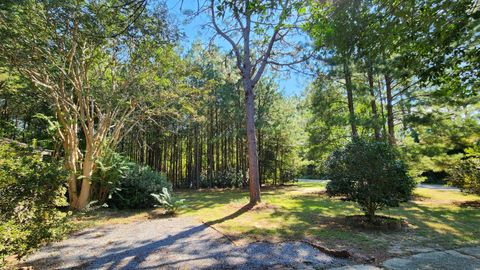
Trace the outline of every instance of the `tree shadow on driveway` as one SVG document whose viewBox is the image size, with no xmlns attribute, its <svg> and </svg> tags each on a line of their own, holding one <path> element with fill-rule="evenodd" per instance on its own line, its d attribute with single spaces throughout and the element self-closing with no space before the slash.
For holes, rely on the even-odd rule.
<svg viewBox="0 0 480 270">
<path fill-rule="evenodd" d="M 339 260 L 324 254 L 304 243 L 296 242 L 274 244 L 266 242 L 253 243 L 245 246 L 234 246 L 222 235 L 205 224 L 199 224 L 191 219 L 178 218 L 155 220 L 110 226 L 108 231 L 104 231 L 104 235 L 97 238 L 88 238 L 89 234 L 82 234 L 44 248 L 27 260 L 24 266 L 33 266 L 37 269 L 181 269 L 266 269 L 277 266 L 290 267 L 304 266 L 308 263 L 323 266 L 344 265 L 345 261 Z M 232 218 L 249 209 L 245 207 L 235 213 L 224 218 Z M 221 222 L 222 219 L 214 222 Z"/>
</svg>

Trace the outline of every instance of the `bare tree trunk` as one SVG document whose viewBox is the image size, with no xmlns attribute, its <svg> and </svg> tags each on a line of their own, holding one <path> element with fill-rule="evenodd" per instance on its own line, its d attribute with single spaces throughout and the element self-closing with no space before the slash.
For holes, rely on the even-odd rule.
<svg viewBox="0 0 480 270">
<path fill-rule="evenodd" d="M 238 125 L 236 120 L 235 127 L 235 133 L 236 131 L 235 138 L 235 171 L 236 175 L 234 176 L 238 177 L 239 169 L 240 169 L 239 162 L 240 162 L 239 149 L 239 130 Z"/>
<path fill-rule="evenodd" d="M 74 209 L 78 202 L 77 173 L 79 159 L 78 138 L 77 136 L 78 128 L 76 121 L 72 121 L 73 123 L 68 124 L 63 117 L 64 113 L 59 109 L 56 113 L 59 120 L 63 125 L 61 127 L 58 131 L 58 135 L 62 140 L 63 147 L 65 154 L 65 159 L 64 164 L 69 174 L 68 177 L 68 185 L 69 205 L 71 209 Z"/>
<path fill-rule="evenodd" d="M 177 177 L 181 184 L 183 185 L 184 181 L 183 172 L 183 142 L 180 138 L 179 146 L 178 163 L 178 170 L 177 168 L 178 177 Z"/>
<path fill-rule="evenodd" d="M 91 178 L 93 173 L 94 165 L 94 160 L 93 151 L 92 147 L 87 145 L 85 153 L 84 160 L 82 166 L 82 181 L 80 193 L 77 204 L 76 203 L 75 208 L 79 210 L 84 209 L 88 205 L 90 196 Z"/>
<path fill-rule="evenodd" d="M 343 67 L 346 85 L 347 97 L 349 113 L 349 120 L 351 127 L 351 133 L 353 138 L 358 137 L 358 134 L 356 124 L 356 120 L 354 108 L 353 95 L 353 87 L 351 79 L 351 74 L 349 65 L 345 59 L 345 61 Z"/>
<path fill-rule="evenodd" d="M 401 94 L 400 95 L 400 109 L 401 109 L 400 111 L 402 115 L 402 119 L 401 117 L 403 129 L 404 133 L 406 133 L 408 128 L 407 122 L 406 117 L 407 119 L 407 111 L 405 107 L 405 101 L 403 97 L 405 95 Z"/>
<path fill-rule="evenodd" d="M 380 106 L 381 120 L 382 118 L 381 124 L 382 132 L 384 135 L 384 137 L 387 133 L 386 127 L 385 124 L 385 116 L 384 101 L 384 97 L 382 91 L 383 88 L 382 81 L 380 78 L 378 81 L 378 91 L 380 102 Z"/>
<path fill-rule="evenodd" d="M 200 134 L 199 133 L 199 128 L 197 123 L 196 122 L 194 129 L 194 141 L 195 139 L 194 146 L 194 184 L 193 184 L 195 189 L 199 189 L 200 173 L 200 165 L 201 167 L 200 161 L 200 157 L 201 153 L 200 152 L 200 148 L 199 143 L 200 145 L 199 138 Z"/>
<path fill-rule="evenodd" d="M 186 156 L 186 179 L 189 184 L 190 182 L 190 186 L 193 187 L 192 182 L 193 184 L 192 171 L 192 142 L 191 135 L 188 135 L 187 141 Z"/>
<path fill-rule="evenodd" d="M 203 160 L 203 155 L 204 151 L 203 150 L 204 140 L 202 136 L 203 136 L 201 129 L 200 128 L 199 145 L 199 169 L 198 173 L 199 179 L 201 179 L 203 167 L 202 168 L 203 164 L 202 158 Z"/>
<path fill-rule="evenodd" d="M 387 103 L 386 108 L 387 106 L 387 124 L 389 137 L 389 141 L 392 145 L 396 144 L 394 125 L 393 105 L 393 101 L 391 83 L 391 77 L 387 74 L 385 74 L 385 83 L 386 89 Z"/>
<path fill-rule="evenodd" d="M 376 103 L 376 99 L 374 89 L 374 84 L 373 71 L 371 67 L 369 67 L 368 72 L 368 76 L 369 90 L 371 101 L 370 100 L 371 105 L 373 118 L 374 124 L 374 131 L 376 141 L 381 139 L 381 135 L 380 128 L 378 120 L 378 115 Z"/>
<path fill-rule="evenodd" d="M 249 180 L 250 202 L 251 204 L 255 204 L 261 201 L 260 194 L 259 173 L 258 158 L 254 116 L 255 112 L 254 95 L 254 91 L 250 80 L 244 80 L 245 96 L 246 121 L 247 135 L 248 154 L 249 170 Z"/>
<path fill-rule="evenodd" d="M 264 153 L 263 152 L 263 144 L 262 132 L 261 128 L 258 128 L 256 132 L 258 134 L 257 138 L 258 138 L 257 142 L 258 144 L 258 148 L 259 166 L 259 181 L 260 185 L 264 184 L 264 169 L 262 165 L 263 157 Z"/>
<path fill-rule="evenodd" d="M 278 161 L 280 155 L 279 154 L 279 140 L 277 140 L 276 145 L 275 153 L 274 170 L 274 185 L 276 186 L 278 182 L 279 177 L 277 177 L 278 169 L 279 166 Z"/>
<path fill-rule="evenodd" d="M 220 141 L 218 137 L 220 136 L 219 124 L 218 119 L 218 108 L 215 104 L 215 130 L 214 134 L 215 140 L 215 159 L 214 157 L 215 172 L 217 173 L 221 170 L 220 165 L 221 165 L 220 158 Z"/>
<path fill-rule="evenodd" d="M 162 172 L 166 173 L 164 174 L 167 175 L 168 175 L 168 167 L 167 163 L 168 159 L 168 139 L 167 137 L 163 145 L 163 168 Z"/>
<path fill-rule="evenodd" d="M 77 154 L 77 148 L 72 145 L 64 147 L 66 159 L 65 157 L 65 167 L 69 173 L 68 180 L 68 185 L 69 205 L 73 210 L 77 204 L 78 200 L 77 181 L 77 165 L 78 159 Z"/>
<path fill-rule="evenodd" d="M 209 111 L 209 117 L 210 115 L 209 122 L 209 133 L 207 141 L 208 141 L 207 152 L 207 165 L 208 163 L 207 170 L 207 175 L 208 181 L 211 181 L 213 177 L 214 165 L 214 115 L 214 111 L 212 107 Z"/>
</svg>

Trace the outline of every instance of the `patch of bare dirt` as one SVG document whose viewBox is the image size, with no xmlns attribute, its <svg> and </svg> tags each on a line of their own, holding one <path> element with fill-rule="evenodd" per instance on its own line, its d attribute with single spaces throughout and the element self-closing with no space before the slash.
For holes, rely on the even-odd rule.
<svg viewBox="0 0 480 270">
<path fill-rule="evenodd" d="M 256 205 L 250 210 L 255 211 L 272 210 L 278 210 L 280 207 L 276 205 L 265 203 L 260 203 Z"/>
<path fill-rule="evenodd" d="M 319 190 L 321 191 L 315 191 L 309 192 L 302 194 L 305 196 L 327 196 L 326 190 Z"/>
<path fill-rule="evenodd" d="M 426 201 L 431 198 L 425 196 L 419 195 L 416 195 L 412 196 L 411 202 L 412 201 Z"/>
<path fill-rule="evenodd" d="M 248 211 L 253 211 L 257 212 L 264 211 L 275 211 L 280 209 L 280 207 L 276 205 L 262 202 L 254 205 L 250 205 L 236 204 L 229 204 L 228 207 L 234 209 L 238 209 L 238 211 L 244 213 Z"/>
<path fill-rule="evenodd" d="M 476 200 L 474 201 L 458 201 L 452 203 L 460 207 L 467 208 L 480 208 L 480 200 Z"/>
<path fill-rule="evenodd" d="M 352 216 L 346 216 L 343 221 L 348 225 L 358 228 L 370 230 L 394 231 L 398 231 L 409 227 L 408 223 L 404 220 L 385 216 L 375 216 L 372 220 L 368 220 L 365 216 L 361 215 L 356 215 Z"/>
<path fill-rule="evenodd" d="M 352 216 L 324 217 L 322 217 L 316 220 L 316 224 L 320 226 L 333 227 L 348 230 L 357 229 L 371 231 L 380 231 L 387 232 L 392 231 L 392 232 L 406 229 L 410 226 L 405 220 L 384 216 L 377 216 L 370 222 L 365 216 L 361 215 L 354 215 Z"/>
</svg>

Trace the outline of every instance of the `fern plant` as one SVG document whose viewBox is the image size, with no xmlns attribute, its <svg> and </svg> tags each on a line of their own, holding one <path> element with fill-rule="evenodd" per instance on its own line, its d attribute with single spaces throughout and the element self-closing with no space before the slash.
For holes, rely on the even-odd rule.
<svg viewBox="0 0 480 270">
<path fill-rule="evenodd" d="M 184 204 L 185 200 L 183 199 L 179 199 L 175 197 L 169 192 L 167 188 L 163 188 L 161 193 L 157 194 L 153 193 L 151 194 L 159 204 L 160 205 L 155 205 L 155 207 L 163 207 L 166 211 L 167 214 L 176 214 L 180 208 L 184 207 Z"/>
</svg>

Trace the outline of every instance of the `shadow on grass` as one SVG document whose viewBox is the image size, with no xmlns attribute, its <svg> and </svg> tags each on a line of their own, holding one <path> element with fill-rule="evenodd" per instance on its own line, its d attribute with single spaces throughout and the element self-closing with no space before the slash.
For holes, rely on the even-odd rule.
<svg viewBox="0 0 480 270">
<path fill-rule="evenodd" d="M 226 221 L 234 219 L 251 210 L 255 207 L 255 204 L 250 204 L 250 203 L 245 205 L 233 213 L 226 216 L 222 218 L 215 220 L 204 223 L 207 225 L 210 226 L 217 224 L 222 223 Z"/>
<path fill-rule="evenodd" d="M 350 216 L 362 214 L 358 206 L 350 202 L 346 202 L 318 194 L 285 195 L 285 190 L 263 192 L 265 202 L 279 206 L 273 211 L 251 211 L 251 206 L 245 205 L 231 213 L 208 223 L 209 225 L 223 223 L 227 223 L 218 229 L 233 238 L 249 236 L 257 240 L 268 240 L 274 237 L 280 240 L 288 240 L 309 239 L 323 243 L 326 247 L 356 249 L 374 253 L 379 253 L 382 258 L 392 247 L 399 247 L 406 252 L 418 248 L 426 247 L 446 249 L 480 244 L 480 210 L 473 208 L 463 208 L 450 204 L 423 204 L 420 199 L 404 204 L 399 207 L 379 211 L 378 215 L 384 215 L 405 220 L 410 226 L 396 230 L 379 230 L 360 228 L 344 221 Z M 244 226 L 239 233 L 235 232 L 236 226 Z M 241 216 L 250 211 L 247 217 Z"/>
<path fill-rule="evenodd" d="M 392 209 L 391 213 L 395 215 L 406 219 L 411 224 L 418 228 L 412 230 L 420 239 L 422 243 L 452 247 L 465 245 L 480 244 L 480 229 L 478 221 L 480 218 L 480 213 L 477 209 L 454 207 L 447 205 L 427 205 L 415 202 L 411 202 L 398 209 Z"/>
</svg>

